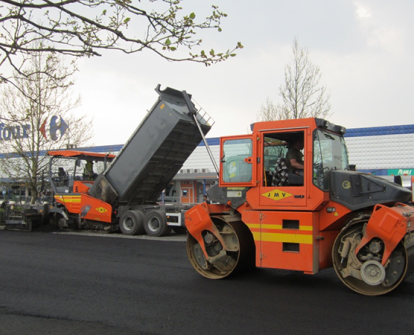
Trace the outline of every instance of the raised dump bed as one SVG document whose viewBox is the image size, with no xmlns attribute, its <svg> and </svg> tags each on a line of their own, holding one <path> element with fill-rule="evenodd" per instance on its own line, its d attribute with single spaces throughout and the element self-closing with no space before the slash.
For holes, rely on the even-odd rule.
<svg viewBox="0 0 414 335">
<path fill-rule="evenodd" d="M 155 202 L 161 193 L 176 174 L 203 138 L 194 119 L 196 117 L 204 136 L 210 130 L 211 126 L 206 116 L 200 114 L 191 100 L 191 96 L 184 91 L 180 91 L 170 88 L 161 91 L 159 84 L 156 90 L 159 95 L 158 100 L 124 146 L 116 158 L 108 168 L 95 182 L 89 191 L 90 195 L 113 205 L 141 205 L 147 203 Z"/>
</svg>

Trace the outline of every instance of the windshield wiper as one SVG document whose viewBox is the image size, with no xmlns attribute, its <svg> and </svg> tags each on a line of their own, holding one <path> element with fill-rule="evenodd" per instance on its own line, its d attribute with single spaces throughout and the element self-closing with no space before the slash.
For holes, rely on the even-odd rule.
<svg viewBox="0 0 414 335">
<path fill-rule="evenodd" d="M 327 138 L 332 139 L 330 140 L 335 140 L 335 138 L 329 134 L 325 133 L 324 132 L 324 136 Z"/>
</svg>

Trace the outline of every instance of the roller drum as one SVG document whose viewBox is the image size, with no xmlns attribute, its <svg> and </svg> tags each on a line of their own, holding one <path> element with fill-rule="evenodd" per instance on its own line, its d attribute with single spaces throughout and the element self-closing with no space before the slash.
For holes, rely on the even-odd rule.
<svg viewBox="0 0 414 335">
<path fill-rule="evenodd" d="M 224 242 L 225 246 L 223 246 L 219 239 L 210 232 L 206 231 L 203 232 L 203 240 L 208 256 L 205 256 L 199 243 L 194 237 L 188 234 L 187 243 L 187 254 L 191 264 L 199 274 L 210 279 L 221 279 L 239 271 L 254 268 L 255 262 L 255 247 L 253 238 L 251 232 L 243 222 L 228 222 L 222 217 L 212 217 L 212 220 L 220 233 L 220 237 Z"/>
<path fill-rule="evenodd" d="M 332 251 L 333 262 L 334 268 L 338 276 L 345 285 L 354 291 L 363 295 L 374 296 L 382 295 L 390 292 L 396 288 L 414 269 L 414 238 L 407 237 L 401 241 L 393 251 L 384 266 L 381 263 L 382 259 L 382 255 L 380 246 L 382 241 L 373 239 L 356 254 L 355 253 L 356 248 L 363 236 L 364 224 L 368 221 L 362 221 L 346 228 L 338 235 L 334 243 Z"/>
</svg>

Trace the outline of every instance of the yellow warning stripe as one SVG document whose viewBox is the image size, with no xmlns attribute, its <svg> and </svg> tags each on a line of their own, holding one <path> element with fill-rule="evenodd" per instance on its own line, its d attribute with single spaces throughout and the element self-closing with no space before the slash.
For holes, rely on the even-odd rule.
<svg viewBox="0 0 414 335">
<path fill-rule="evenodd" d="M 55 199 L 63 201 L 69 203 L 80 203 L 81 201 L 81 196 L 61 196 L 57 195 L 56 197 L 55 195 Z"/>
<path fill-rule="evenodd" d="M 313 244 L 313 239 L 312 235 L 295 234 L 273 233 L 268 233 L 252 232 L 254 239 L 255 240 L 259 241 L 272 242 L 282 242 L 306 244 Z"/>
<path fill-rule="evenodd" d="M 254 224 L 248 223 L 247 226 L 252 229 L 265 229 L 282 230 L 286 230 L 289 228 L 283 228 L 283 226 L 282 225 L 268 224 Z M 313 231 L 313 227 L 311 226 L 300 226 L 298 230 L 303 231 Z M 296 230 L 294 229 L 288 229 L 291 230 Z"/>
</svg>

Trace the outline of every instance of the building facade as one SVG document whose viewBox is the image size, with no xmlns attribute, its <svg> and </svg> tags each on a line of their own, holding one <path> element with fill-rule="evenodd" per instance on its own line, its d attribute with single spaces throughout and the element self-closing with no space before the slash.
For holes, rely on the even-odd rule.
<svg viewBox="0 0 414 335">
<path fill-rule="evenodd" d="M 350 164 L 355 164 L 357 170 L 377 175 L 389 179 L 397 175 L 402 177 L 404 186 L 410 186 L 411 178 L 414 174 L 414 157 L 411 153 L 411 143 L 414 143 L 414 124 L 379 127 L 357 128 L 348 129 L 345 135 L 350 160 Z M 178 202 L 186 204 L 199 203 L 203 201 L 203 196 L 210 187 L 218 182 L 218 175 L 207 151 L 205 144 L 201 142 L 184 164 L 162 195 L 161 200 L 167 202 Z M 77 150 L 117 154 L 121 149 L 123 145 L 109 145 L 80 148 Z M 218 164 L 220 157 L 220 138 L 208 138 L 207 142 L 215 160 Z"/>
</svg>

